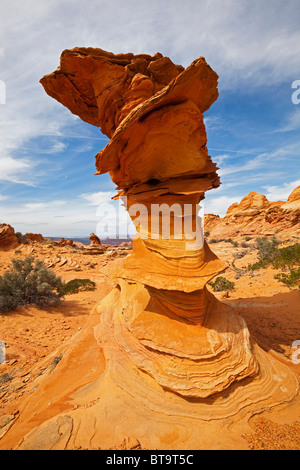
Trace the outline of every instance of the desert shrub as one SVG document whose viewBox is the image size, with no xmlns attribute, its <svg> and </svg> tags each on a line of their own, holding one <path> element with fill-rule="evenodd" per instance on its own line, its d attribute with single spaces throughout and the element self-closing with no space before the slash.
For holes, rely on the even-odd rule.
<svg viewBox="0 0 300 470">
<path fill-rule="evenodd" d="M 6 373 L 4 373 L 0 375 L 0 384 L 4 384 L 12 380 L 13 378 L 10 374 Z"/>
<path fill-rule="evenodd" d="M 225 278 L 221 276 L 219 276 L 214 280 L 216 281 L 210 281 L 209 284 L 213 289 L 215 292 L 224 291 L 231 291 L 234 289 L 235 285 L 235 283 L 230 281 Z"/>
<path fill-rule="evenodd" d="M 28 244 L 29 242 L 28 238 L 25 234 L 24 236 L 21 232 L 16 232 L 15 234 L 19 243 L 22 244 Z"/>
<path fill-rule="evenodd" d="M 95 282 L 90 280 L 91 279 L 80 279 L 76 278 L 64 284 L 62 288 L 64 295 L 72 294 L 84 291 L 90 291 L 95 290 L 96 286 Z"/>
<path fill-rule="evenodd" d="M 288 246 L 287 246 L 280 249 L 278 251 L 273 258 L 272 263 L 273 267 L 279 269 L 277 268 L 282 268 L 284 269 L 289 268 L 289 269 L 300 264 L 300 243 Z"/>
<path fill-rule="evenodd" d="M 259 261 L 253 264 L 250 264 L 248 267 L 249 270 L 255 270 L 265 268 L 271 264 L 278 251 L 279 242 L 274 236 L 270 239 L 265 237 L 261 238 L 256 238 L 256 247 L 258 251 L 258 255 Z"/>
<path fill-rule="evenodd" d="M 279 273 L 273 277 L 283 283 L 289 287 L 298 286 L 300 289 L 300 267 L 296 268 L 298 269 L 291 269 L 289 273 Z"/>
<path fill-rule="evenodd" d="M 256 247 L 257 245 L 259 259 L 269 259 L 271 260 L 275 255 L 277 251 L 279 243 L 279 241 L 273 236 L 270 240 L 266 237 L 256 239 Z"/>
<path fill-rule="evenodd" d="M 235 259 L 240 259 L 244 257 L 247 253 L 247 250 L 242 250 L 242 251 L 235 253 L 234 256 Z"/>
<path fill-rule="evenodd" d="M 241 242 L 240 245 L 242 248 L 248 248 L 249 245 L 245 242 Z"/>
<path fill-rule="evenodd" d="M 205 231 L 204 234 L 205 237 L 209 237 L 210 233 L 209 231 Z"/>
<path fill-rule="evenodd" d="M 289 269 L 300 264 L 300 245 L 299 243 L 278 249 L 279 242 L 273 236 L 273 239 L 265 241 L 264 239 L 258 239 L 261 241 L 257 244 L 259 252 L 259 261 L 253 264 L 248 266 L 248 269 L 254 270 L 267 267 L 271 265 L 274 269 Z"/>
<path fill-rule="evenodd" d="M 234 246 L 236 247 L 238 246 L 238 242 L 233 240 L 231 239 L 233 238 L 229 238 L 227 239 L 223 238 L 221 239 L 212 239 L 207 243 L 213 243 L 211 244 L 216 243 L 225 242 L 230 243 Z"/>
<path fill-rule="evenodd" d="M 245 239 L 246 242 L 252 240 L 252 237 L 248 236 L 246 236 Z"/>
<path fill-rule="evenodd" d="M 60 277 L 57 277 L 54 272 L 46 268 L 45 264 L 40 259 L 34 263 L 34 257 L 27 257 L 23 260 L 19 259 L 12 259 L 11 269 L 5 273 L 0 278 L 0 312 L 9 311 L 14 309 L 21 305 L 35 304 L 40 307 L 51 305 L 58 304 L 63 295 L 62 288 L 63 284 Z"/>
</svg>

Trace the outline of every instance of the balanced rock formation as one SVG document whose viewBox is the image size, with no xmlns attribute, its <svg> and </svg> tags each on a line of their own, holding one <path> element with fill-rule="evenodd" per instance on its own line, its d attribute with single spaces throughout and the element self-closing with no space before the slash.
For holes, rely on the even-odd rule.
<svg viewBox="0 0 300 470">
<path fill-rule="evenodd" d="M 96 157 L 97 174 L 109 173 L 137 229 L 131 254 L 124 258 L 116 275 L 115 287 L 93 310 L 85 328 L 59 350 L 63 358 L 52 373 L 41 382 L 21 411 L 18 418 L 2 439 L 0 448 L 33 449 L 226 449 L 247 447 L 241 433 L 249 431 L 248 420 L 256 414 L 297 404 L 299 413 L 299 378 L 286 366 L 276 361 L 258 347 L 250 336 L 245 322 L 208 292 L 206 283 L 225 269 L 225 264 L 214 255 L 204 240 L 201 222 L 198 217 L 199 203 L 206 191 L 220 185 L 216 166 L 208 155 L 203 114 L 218 97 L 217 76 L 202 56 L 185 69 L 160 54 L 153 55 L 113 54 L 97 49 L 78 48 L 62 52 L 60 68 L 40 81 L 47 92 L 84 120 L 100 127 L 111 141 Z"/>
<path fill-rule="evenodd" d="M 238 203 L 232 204 L 228 209 L 224 218 L 211 214 L 206 214 L 204 222 L 205 230 L 209 233 L 212 238 L 219 239 L 229 237 L 260 236 L 277 235 L 283 239 L 298 235 L 300 238 L 300 187 L 298 187 L 290 195 L 287 202 L 283 201 L 270 202 L 264 195 L 256 192 L 251 192 Z"/>
<path fill-rule="evenodd" d="M 90 247 L 101 247 L 102 245 L 100 240 L 98 236 L 93 233 L 92 232 L 89 238 L 91 240 Z"/>
<path fill-rule="evenodd" d="M 0 251 L 8 251 L 17 247 L 19 243 L 13 227 L 8 224 L 4 223 L 0 225 Z"/>
</svg>

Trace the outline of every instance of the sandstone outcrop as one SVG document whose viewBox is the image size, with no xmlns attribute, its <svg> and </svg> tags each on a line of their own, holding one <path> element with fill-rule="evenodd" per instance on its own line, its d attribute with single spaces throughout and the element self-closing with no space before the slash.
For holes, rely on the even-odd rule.
<svg viewBox="0 0 300 470">
<path fill-rule="evenodd" d="M 4 223 L 0 225 L 0 251 L 7 251 L 13 249 L 17 247 L 19 243 L 13 227 L 8 224 Z"/>
<path fill-rule="evenodd" d="M 27 240 L 32 241 L 38 242 L 40 243 L 45 241 L 45 240 L 42 234 L 26 233 L 25 232 L 25 236 L 29 239 Z"/>
<path fill-rule="evenodd" d="M 62 238 L 61 239 L 58 243 L 59 246 L 74 246 L 74 241 L 72 239 L 68 239 Z"/>
<path fill-rule="evenodd" d="M 91 242 L 90 245 L 90 247 L 101 247 L 102 245 L 100 240 L 98 236 L 93 233 L 92 232 L 89 238 Z"/>
<path fill-rule="evenodd" d="M 47 93 L 59 101 L 84 120 L 100 127 L 111 141 L 96 157 L 97 174 L 109 173 L 137 229 L 131 254 L 124 258 L 116 272 L 115 287 L 93 310 L 85 328 L 59 351 L 63 357 L 51 375 L 39 385 L 21 411 L 19 418 L 1 441 L 0 448 L 36 449 L 131 449 L 138 446 L 143 449 L 226 449 L 247 447 L 241 435 L 248 430 L 248 421 L 253 415 L 296 403 L 299 412 L 299 379 L 288 367 L 272 358 L 258 347 L 250 336 L 245 322 L 208 292 L 206 283 L 227 267 L 213 253 L 203 238 L 203 232 L 198 215 L 199 205 L 206 191 L 220 185 L 216 166 L 208 155 L 203 114 L 218 97 L 217 76 L 202 56 L 185 69 L 160 54 L 153 55 L 113 54 L 97 49 L 78 48 L 62 52 L 60 68 L 40 80 Z"/>
<path fill-rule="evenodd" d="M 213 214 L 206 214 L 204 220 L 204 229 L 209 232 L 211 238 L 220 239 L 229 237 L 260 236 L 268 236 L 275 235 L 284 239 L 298 235 L 300 238 L 300 187 L 298 187 L 290 195 L 287 202 L 283 201 L 270 202 L 264 195 L 254 192 L 250 193 L 242 199 L 240 203 L 234 203 L 228 209 L 226 215 L 222 218 Z"/>
</svg>

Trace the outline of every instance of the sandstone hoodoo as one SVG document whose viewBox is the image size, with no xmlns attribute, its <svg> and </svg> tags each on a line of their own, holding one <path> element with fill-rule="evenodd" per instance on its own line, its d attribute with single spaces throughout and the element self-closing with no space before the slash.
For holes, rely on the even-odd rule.
<svg viewBox="0 0 300 470">
<path fill-rule="evenodd" d="M 102 245 L 100 240 L 98 236 L 93 233 L 92 233 L 89 238 L 91 242 L 90 245 L 92 247 L 101 247 Z"/>
<path fill-rule="evenodd" d="M 245 322 L 208 292 L 206 284 L 227 266 L 214 255 L 204 239 L 198 217 L 199 203 L 207 191 L 220 185 L 216 166 L 208 155 L 203 114 L 218 97 L 218 77 L 202 56 L 185 69 L 158 53 L 154 55 L 112 54 L 99 49 L 76 48 L 62 52 L 60 68 L 40 81 L 48 93 L 85 121 L 100 127 L 111 141 L 96 157 L 97 174 L 109 173 L 137 229 L 131 254 L 124 259 L 115 279 L 115 288 L 93 309 L 86 327 L 61 349 L 62 359 L 51 375 L 41 382 L 21 411 L 20 417 L 4 437 L 0 446 L 21 449 L 212 449 L 248 448 L 242 434 L 250 431 L 248 422 L 251 417 L 265 411 L 284 414 L 286 408 L 299 411 L 299 378 L 290 369 L 261 350 L 250 336 Z"/>
</svg>

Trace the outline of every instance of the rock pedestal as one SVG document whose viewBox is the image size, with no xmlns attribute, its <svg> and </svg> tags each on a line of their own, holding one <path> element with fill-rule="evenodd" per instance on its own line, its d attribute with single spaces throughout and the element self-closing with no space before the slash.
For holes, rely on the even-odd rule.
<svg viewBox="0 0 300 470">
<path fill-rule="evenodd" d="M 25 449 L 37 448 L 48 449 L 132 449 L 226 449 L 247 447 L 241 435 L 248 430 L 248 421 L 254 414 L 298 403 L 299 380 L 295 374 L 260 349 L 250 337 L 246 323 L 207 291 L 206 283 L 225 269 L 225 265 L 212 252 L 204 240 L 198 206 L 206 191 L 220 185 L 216 166 L 208 155 L 203 114 L 218 97 L 217 76 L 202 56 L 185 69 L 160 54 L 153 55 L 113 54 L 97 49 L 77 48 L 62 52 L 60 68 L 40 80 L 47 93 L 59 101 L 84 120 L 99 127 L 110 138 L 110 142 L 96 157 L 97 174 L 109 173 L 137 229 L 132 252 L 124 261 L 116 277 L 116 286 L 94 309 L 84 330 L 61 348 L 63 357 L 50 377 L 46 379 L 35 392 L 20 415 L 20 419 L 4 438 L 2 445 Z"/>
</svg>

